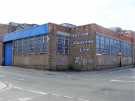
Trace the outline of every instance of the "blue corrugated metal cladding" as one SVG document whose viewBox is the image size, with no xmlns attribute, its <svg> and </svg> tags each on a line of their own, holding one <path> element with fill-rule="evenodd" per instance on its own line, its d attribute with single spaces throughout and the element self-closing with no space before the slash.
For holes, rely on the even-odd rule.
<svg viewBox="0 0 135 101">
<path fill-rule="evenodd" d="M 6 42 L 15 40 L 29 37 L 41 35 L 48 34 L 49 30 L 48 29 L 48 24 L 44 24 L 44 25 L 37 26 L 24 30 L 19 32 L 15 32 L 9 33 L 4 36 L 3 41 Z"/>
</svg>

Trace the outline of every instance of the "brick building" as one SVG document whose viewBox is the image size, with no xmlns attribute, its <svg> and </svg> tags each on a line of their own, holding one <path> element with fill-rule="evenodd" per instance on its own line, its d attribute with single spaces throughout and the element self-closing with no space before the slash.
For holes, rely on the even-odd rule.
<svg viewBox="0 0 135 101">
<path fill-rule="evenodd" d="M 25 29 L 30 28 L 35 26 L 39 26 L 37 24 L 33 24 L 21 23 L 10 22 L 8 25 L 8 33 L 12 32 L 21 31 Z"/>
<path fill-rule="evenodd" d="M 133 39 L 131 34 L 129 33 L 126 34 L 122 33 L 118 33 L 111 30 L 103 27 L 96 24 L 88 24 L 90 25 L 85 25 L 74 28 L 72 34 L 73 35 L 72 40 L 73 41 L 71 45 L 71 53 L 72 55 L 70 56 L 72 61 L 70 62 L 72 65 L 74 67 L 80 70 L 86 70 L 97 69 L 122 66 L 130 65 L 134 64 L 133 55 L 134 57 L 133 48 Z"/>
<path fill-rule="evenodd" d="M 66 24 L 59 25 L 51 23 L 50 23 L 42 25 L 38 26 L 37 26 L 21 31 L 10 33 L 5 35 L 3 39 L 4 43 L 4 65 L 11 65 L 27 67 L 32 68 L 36 68 L 54 70 L 64 70 L 68 69 L 83 70 L 89 70 L 105 68 L 111 67 L 122 66 L 130 65 L 134 64 L 134 60 L 133 35 L 127 34 L 118 33 L 103 27 L 96 24 L 91 24 L 79 26 L 70 25 Z"/>
<path fill-rule="evenodd" d="M 0 36 L 6 33 L 8 33 L 8 25 L 6 24 L 0 24 Z"/>
<path fill-rule="evenodd" d="M 19 32 L 15 32 L 7 34 L 4 37 L 4 65 L 12 65 L 21 66 L 38 68 L 43 69 L 56 69 L 56 66 L 62 63 L 64 64 L 62 65 L 67 65 L 68 63 L 68 58 L 69 52 L 67 51 L 69 47 L 69 36 L 70 36 L 68 32 L 70 31 L 70 29 L 65 27 L 54 24 L 49 23 L 40 26 L 36 26 L 32 28 L 24 30 Z M 64 39 L 64 44 L 65 42 L 66 46 L 62 46 L 66 48 L 64 51 L 64 52 L 60 50 L 58 52 L 56 44 L 60 44 L 56 42 L 58 41 L 56 40 L 60 40 L 61 42 L 61 38 L 62 38 L 62 42 Z M 67 37 L 62 37 L 60 37 L 64 35 Z M 60 61 L 65 61 L 63 62 L 60 63 Z M 59 48 L 61 48 L 60 46 Z M 61 60 L 59 61 L 57 60 Z"/>
<path fill-rule="evenodd" d="M 3 57 L 3 53 L 2 55 L 3 51 L 3 36 L 8 33 L 12 32 L 21 31 L 25 29 L 30 28 L 34 26 L 39 26 L 35 24 L 24 24 L 26 23 L 23 24 L 11 22 L 12 23 L 6 24 L 0 24 L 0 65 L 2 65 Z"/>
<path fill-rule="evenodd" d="M 2 65 L 3 57 L 3 53 L 2 55 L 3 51 L 3 35 L 6 33 L 8 33 L 8 25 L 6 24 L 0 24 L 0 65 Z"/>
</svg>

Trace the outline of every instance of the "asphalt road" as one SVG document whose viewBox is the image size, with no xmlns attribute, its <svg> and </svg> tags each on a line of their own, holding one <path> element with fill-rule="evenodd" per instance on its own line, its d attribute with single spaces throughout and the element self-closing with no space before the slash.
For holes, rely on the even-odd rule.
<svg viewBox="0 0 135 101">
<path fill-rule="evenodd" d="M 135 68 L 122 69 L 118 70 L 105 70 L 101 71 L 85 72 L 58 72 L 40 71 L 31 69 L 27 69 L 12 67 L 2 67 L 1 65 L 0 70 L 0 101 L 135 101 Z"/>
</svg>

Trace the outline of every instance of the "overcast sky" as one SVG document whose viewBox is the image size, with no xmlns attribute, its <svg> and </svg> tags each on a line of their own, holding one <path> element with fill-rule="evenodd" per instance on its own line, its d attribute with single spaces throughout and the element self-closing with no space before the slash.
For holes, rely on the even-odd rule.
<svg viewBox="0 0 135 101">
<path fill-rule="evenodd" d="M 43 24 L 48 22 L 52 22 L 60 24 L 61 23 L 70 23 L 78 25 L 82 25 L 90 23 L 96 23 L 105 27 L 112 27 L 117 26 L 121 27 L 125 29 L 135 30 L 135 0 L 0 0 L 0 23 L 16 22 L 21 23 L 32 23 Z"/>
</svg>

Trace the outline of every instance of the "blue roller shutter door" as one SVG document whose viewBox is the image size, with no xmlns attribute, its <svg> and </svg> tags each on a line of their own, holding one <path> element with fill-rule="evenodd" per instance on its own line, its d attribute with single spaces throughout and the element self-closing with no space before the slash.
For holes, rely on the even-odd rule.
<svg viewBox="0 0 135 101">
<path fill-rule="evenodd" d="M 12 42 L 8 43 L 5 43 L 5 48 L 4 46 L 5 50 L 4 48 L 5 53 L 4 51 L 5 55 L 4 53 L 5 59 L 4 57 L 5 65 L 8 66 L 12 65 L 13 60 L 12 62 L 13 56 L 13 51 Z"/>
</svg>

